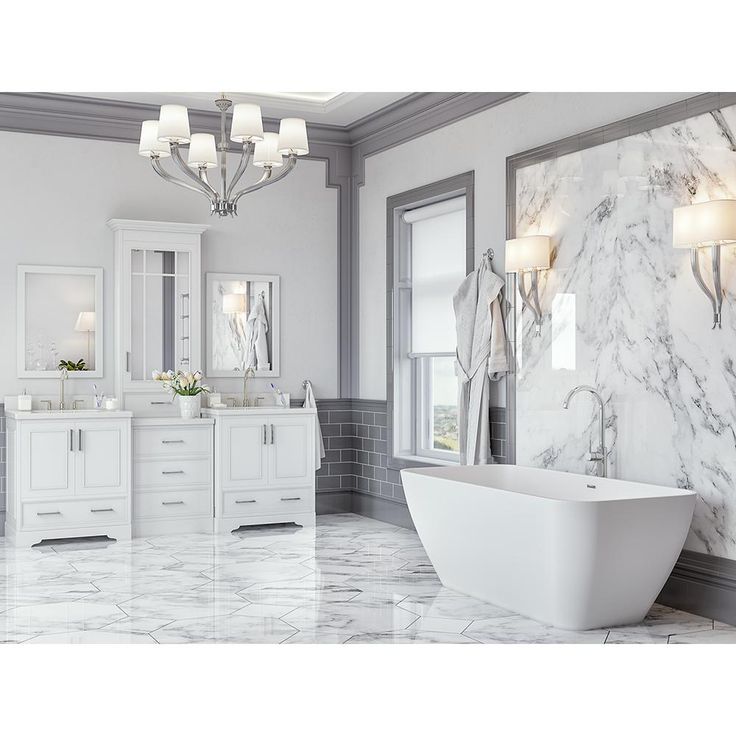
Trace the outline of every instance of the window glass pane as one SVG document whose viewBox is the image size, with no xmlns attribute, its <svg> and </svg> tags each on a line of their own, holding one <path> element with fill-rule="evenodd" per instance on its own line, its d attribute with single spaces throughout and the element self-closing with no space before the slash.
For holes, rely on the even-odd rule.
<svg viewBox="0 0 736 736">
<path fill-rule="evenodd" d="M 432 449 L 458 452 L 458 428 L 457 379 L 455 373 L 454 358 L 448 357 L 436 357 L 431 359 L 431 401 L 430 414 L 432 423 L 431 432 Z"/>
<path fill-rule="evenodd" d="M 454 352 L 456 345 L 455 323 L 452 297 L 465 276 L 466 256 L 465 209 L 414 222 L 411 226 L 412 302 L 412 337 L 411 352 L 422 353 Z"/>
</svg>

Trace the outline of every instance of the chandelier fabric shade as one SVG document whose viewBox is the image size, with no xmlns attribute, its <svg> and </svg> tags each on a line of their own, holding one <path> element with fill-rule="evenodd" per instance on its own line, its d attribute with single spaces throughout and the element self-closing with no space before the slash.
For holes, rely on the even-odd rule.
<svg viewBox="0 0 736 736">
<path fill-rule="evenodd" d="M 159 124 L 157 120 L 149 120 L 142 123 L 141 133 L 139 147 L 139 155 L 148 157 L 152 156 L 167 157 L 171 155 L 169 142 L 158 141 L 158 130 Z"/>
<path fill-rule="evenodd" d="M 256 143 L 253 160 L 253 165 L 261 168 L 269 166 L 280 167 L 283 165 L 283 158 L 279 150 L 279 136 L 275 133 L 265 133 L 263 140 Z"/>
<path fill-rule="evenodd" d="M 187 108 L 180 105 L 169 104 L 161 106 L 158 132 L 159 136 L 159 140 L 164 142 L 184 144 L 189 142 L 191 135 Z"/>
<path fill-rule="evenodd" d="M 143 121 L 138 154 L 148 157 L 155 172 L 165 181 L 206 196 L 210 203 L 210 213 L 221 217 L 237 215 L 237 205 L 241 197 L 279 181 L 294 169 L 298 157 L 310 153 L 305 120 L 298 118 L 285 118 L 280 122 L 279 133 L 264 132 L 260 106 L 249 103 L 240 103 L 233 106 L 232 101 L 223 96 L 214 101 L 220 112 L 219 138 L 210 133 L 191 133 L 187 108 L 183 105 L 167 104 L 161 106 L 158 120 Z M 263 171 L 260 179 L 246 186 L 237 187 L 250 165 Z M 228 157 L 232 153 L 240 156 L 232 176 L 228 177 Z M 161 159 L 170 158 L 181 177 L 177 177 L 164 167 Z M 232 106 L 233 110 L 229 139 L 227 133 L 227 112 Z M 211 183 L 208 177 L 208 169 L 217 174 L 217 183 Z M 186 160 L 182 154 L 188 145 Z M 234 148 L 229 141 L 241 145 Z"/>
<path fill-rule="evenodd" d="M 217 154 L 215 138 L 213 135 L 204 133 L 194 133 L 191 138 L 188 157 L 188 166 L 196 168 L 202 167 L 209 168 L 217 167 Z"/>
<path fill-rule="evenodd" d="M 257 104 L 241 103 L 234 106 L 231 130 L 231 140 L 240 143 L 254 142 L 262 140 L 264 134 L 260 108 Z"/>
</svg>

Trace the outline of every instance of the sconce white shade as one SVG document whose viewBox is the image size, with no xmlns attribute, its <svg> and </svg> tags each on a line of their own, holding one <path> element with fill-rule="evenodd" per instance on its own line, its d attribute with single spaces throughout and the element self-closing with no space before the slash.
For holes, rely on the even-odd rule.
<svg viewBox="0 0 736 736">
<path fill-rule="evenodd" d="M 141 133 L 139 145 L 139 155 L 149 157 L 153 156 L 166 157 L 170 156 L 170 143 L 158 140 L 158 130 L 159 124 L 157 120 L 149 120 L 143 122 L 141 128 Z"/>
<path fill-rule="evenodd" d="M 95 312 L 88 312 L 84 311 L 79 313 L 77 320 L 75 324 L 74 330 L 80 332 L 94 332 L 96 323 Z"/>
<path fill-rule="evenodd" d="M 217 155 L 215 139 L 212 134 L 200 133 L 196 133 L 191 135 L 188 157 L 188 165 L 193 168 L 203 167 L 210 168 L 217 166 Z"/>
<path fill-rule="evenodd" d="M 285 118 L 280 121 L 279 138 L 279 152 L 285 155 L 293 153 L 299 156 L 308 154 L 309 150 L 305 120 L 297 118 Z"/>
<path fill-rule="evenodd" d="M 548 269 L 550 265 L 550 240 L 548 236 L 537 235 L 506 240 L 505 261 L 505 269 L 507 273 L 538 269 Z"/>
<path fill-rule="evenodd" d="M 264 133 L 263 128 L 261 110 L 260 106 L 254 104 L 244 103 L 234 105 L 231 132 L 231 140 L 242 143 L 263 140 Z"/>
<path fill-rule="evenodd" d="M 223 295 L 222 308 L 223 313 L 228 314 L 241 314 L 246 312 L 246 301 L 245 294 L 239 293 L 235 293 L 233 294 L 227 294 Z"/>
<path fill-rule="evenodd" d="M 181 105 L 167 104 L 161 106 L 160 111 L 158 134 L 159 140 L 174 143 L 188 143 L 191 137 L 187 107 Z"/>
<path fill-rule="evenodd" d="M 263 140 L 256 142 L 253 158 L 253 165 L 257 167 L 264 167 L 268 166 L 279 167 L 283 165 L 283 159 L 279 149 L 279 135 L 275 133 L 267 132 L 264 136 Z"/>
<path fill-rule="evenodd" d="M 714 200 L 676 208 L 673 211 L 673 247 L 678 248 L 690 248 L 694 247 L 736 243 L 736 200 Z"/>
</svg>

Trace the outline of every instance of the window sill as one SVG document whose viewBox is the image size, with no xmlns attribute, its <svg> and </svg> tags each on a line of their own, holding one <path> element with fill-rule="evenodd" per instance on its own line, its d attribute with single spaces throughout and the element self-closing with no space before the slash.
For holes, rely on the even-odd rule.
<svg viewBox="0 0 736 736">
<path fill-rule="evenodd" d="M 401 455 L 392 458 L 399 463 L 411 464 L 413 466 L 455 466 L 459 465 L 459 460 L 445 460 L 438 458 L 425 456 L 409 455 Z"/>
</svg>

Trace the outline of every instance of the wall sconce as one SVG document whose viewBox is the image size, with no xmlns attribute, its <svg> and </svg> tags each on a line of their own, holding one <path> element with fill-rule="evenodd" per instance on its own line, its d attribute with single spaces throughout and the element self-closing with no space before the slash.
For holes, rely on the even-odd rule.
<svg viewBox="0 0 736 736">
<path fill-rule="evenodd" d="M 713 330 L 717 326 L 721 329 L 721 313 L 723 297 L 723 290 L 721 284 L 721 246 L 736 243 L 736 200 L 714 200 L 673 209 L 673 248 L 690 248 L 690 259 L 692 272 L 697 284 L 710 300 L 713 312 Z M 711 247 L 713 291 L 708 288 L 701 274 L 700 267 L 699 249 Z"/>
<path fill-rule="evenodd" d="M 505 261 L 505 269 L 507 273 L 516 273 L 519 290 L 524 306 L 533 313 L 535 324 L 535 332 L 538 336 L 541 332 L 542 313 L 539 301 L 538 288 L 538 279 L 539 271 L 550 269 L 550 237 L 541 235 L 537 235 L 506 240 Z M 525 276 L 528 271 L 531 276 L 530 288 L 527 292 Z"/>
</svg>

